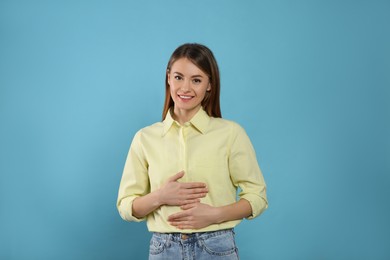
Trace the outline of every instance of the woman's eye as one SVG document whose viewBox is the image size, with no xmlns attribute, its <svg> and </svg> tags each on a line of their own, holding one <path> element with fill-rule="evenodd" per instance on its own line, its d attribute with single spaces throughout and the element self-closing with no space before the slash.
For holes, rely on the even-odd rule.
<svg viewBox="0 0 390 260">
<path fill-rule="evenodd" d="M 201 83 L 201 80 L 199 79 L 193 79 L 193 82 L 199 84 L 197 83 Z"/>
<path fill-rule="evenodd" d="M 182 78 L 183 77 L 177 75 L 173 77 L 177 80 L 181 80 Z"/>
</svg>

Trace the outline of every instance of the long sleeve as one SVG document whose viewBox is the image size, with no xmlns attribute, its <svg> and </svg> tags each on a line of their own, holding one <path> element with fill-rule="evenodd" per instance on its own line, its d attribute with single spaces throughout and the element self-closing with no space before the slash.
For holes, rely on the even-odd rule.
<svg viewBox="0 0 390 260">
<path fill-rule="evenodd" d="M 254 218 L 258 216 L 268 207 L 268 203 L 266 193 L 266 185 L 257 161 L 255 152 L 250 140 L 243 128 L 237 124 L 234 124 L 229 159 L 229 168 L 232 181 L 235 186 L 239 186 L 241 190 L 239 194 L 239 198 L 245 199 L 249 202 L 252 208 L 252 215 L 248 219 Z"/>
<path fill-rule="evenodd" d="M 117 203 L 117 207 L 120 215 L 124 220 L 129 221 L 135 221 L 137 222 L 145 220 L 145 218 L 140 219 L 133 216 L 132 213 L 132 204 L 135 198 L 142 196 L 150 192 L 150 187 L 148 175 L 148 165 L 143 152 L 141 142 L 141 132 L 139 131 L 134 137 L 129 150 L 124 168 L 122 177 L 119 188 Z"/>
</svg>

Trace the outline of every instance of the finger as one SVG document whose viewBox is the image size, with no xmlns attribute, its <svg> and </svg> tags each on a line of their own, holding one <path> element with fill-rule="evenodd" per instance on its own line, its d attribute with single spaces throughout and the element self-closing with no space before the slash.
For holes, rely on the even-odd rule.
<svg viewBox="0 0 390 260">
<path fill-rule="evenodd" d="M 175 227 L 179 228 L 180 224 L 179 222 L 169 222 L 169 224 Z"/>
<path fill-rule="evenodd" d="M 179 219 L 184 218 L 188 216 L 188 213 L 184 212 L 179 212 L 174 214 L 173 214 L 169 216 L 168 217 L 168 221 L 178 220 Z"/>
<path fill-rule="evenodd" d="M 191 221 L 191 219 L 187 217 L 185 218 L 174 219 L 167 222 L 173 223 L 177 223 L 175 224 L 177 225 L 181 224 L 185 222 Z"/>
<path fill-rule="evenodd" d="M 195 204 L 200 202 L 200 199 L 189 199 L 191 200 L 186 200 L 180 205 L 183 206 L 189 204 Z"/>
<path fill-rule="evenodd" d="M 197 203 L 190 203 L 188 204 L 183 205 L 180 207 L 182 210 L 186 210 L 196 207 Z"/>
<path fill-rule="evenodd" d="M 193 225 L 187 224 L 183 225 L 176 226 L 178 227 L 176 228 L 183 229 L 196 229 Z"/>
<path fill-rule="evenodd" d="M 181 220 L 177 220 L 167 221 L 172 225 L 178 226 L 181 225 L 189 224 L 191 221 L 187 219 L 179 219 Z"/>
<path fill-rule="evenodd" d="M 194 224 L 193 226 L 190 222 L 186 221 L 182 221 L 184 222 L 170 222 L 171 225 L 177 227 L 175 228 L 184 229 L 195 229 Z"/>
<path fill-rule="evenodd" d="M 206 184 L 201 182 L 185 182 L 187 183 L 182 183 L 182 187 L 188 189 L 204 188 L 206 188 Z"/>
<path fill-rule="evenodd" d="M 190 204 L 191 203 L 200 202 L 200 199 L 205 198 L 207 194 L 203 193 L 205 194 L 203 194 L 187 195 L 183 196 L 182 203 L 180 205 Z"/>
<path fill-rule="evenodd" d="M 191 190 L 187 190 L 181 191 L 181 194 L 186 195 L 186 198 L 189 199 L 201 198 L 206 196 L 208 192 L 208 190 L 206 189 L 198 189 L 195 191 Z"/>
<path fill-rule="evenodd" d="M 176 181 L 184 176 L 184 171 L 181 171 L 172 176 L 168 179 L 168 182 L 172 182 Z"/>
</svg>

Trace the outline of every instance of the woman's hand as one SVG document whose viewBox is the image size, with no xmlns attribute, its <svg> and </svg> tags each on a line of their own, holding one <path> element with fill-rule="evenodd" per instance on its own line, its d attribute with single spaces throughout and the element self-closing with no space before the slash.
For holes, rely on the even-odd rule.
<svg viewBox="0 0 390 260">
<path fill-rule="evenodd" d="M 180 229 L 200 229 L 208 226 L 214 224 L 219 224 L 225 222 L 235 220 L 239 220 L 248 217 L 252 214 L 252 209 L 250 203 L 245 199 L 240 199 L 239 201 L 225 206 L 215 207 L 205 204 L 201 203 L 197 203 L 189 204 L 181 206 L 182 211 L 171 215 L 168 217 L 168 221 L 171 225 L 176 227 Z"/>
<path fill-rule="evenodd" d="M 206 227 L 212 224 L 219 223 L 219 212 L 218 208 L 205 204 L 201 203 L 195 203 L 191 204 L 188 204 L 181 207 L 183 211 L 173 214 L 168 217 L 168 221 L 171 225 L 176 227 L 180 229 L 198 229 Z"/>
<path fill-rule="evenodd" d="M 181 171 L 168 179 L 167 183 L 162 186 L 158 192 L 159 198 L 159 204 L 162 205 L 180 206 L 200 202 L 200 198 L 206 197 L 208 190 L 205 183 L 197 182 L 193 182 L 181 183 L 177 181 L 184 176 L 184 171 Z"/>
</svg>

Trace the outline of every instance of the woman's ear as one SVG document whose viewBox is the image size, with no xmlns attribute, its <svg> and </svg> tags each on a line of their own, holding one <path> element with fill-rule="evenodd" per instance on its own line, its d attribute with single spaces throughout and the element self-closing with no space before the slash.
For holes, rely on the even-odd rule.
<svg viewBox="0 0 390 260">
<path fill-rule="evenodd" d="M 206 90 L 208 91 L 211 91 L 211 85 L 209 81 L 208 86 Z"/>
<path fill-rule="evenodd" d="M 169 86 L 170 84 L 170 75 L 169 70 L 166 71 L 167 75 L 167 80 Z"/>
</svg>

